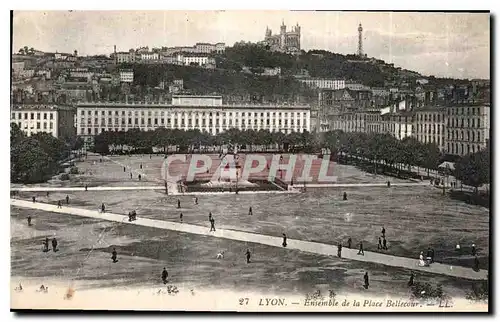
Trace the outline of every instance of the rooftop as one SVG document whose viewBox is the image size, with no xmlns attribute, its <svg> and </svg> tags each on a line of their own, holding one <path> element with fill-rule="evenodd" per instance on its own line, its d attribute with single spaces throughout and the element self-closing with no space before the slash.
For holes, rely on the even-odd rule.
<svg viewBox="0 0 500 322">
<path fill-rule="evenodd" d="M 310 109 L 310 105 L 303 104 L 301 105 L 269 104 L 256 104 L 240 103 L 216 105 L 217 106 L 207 105 L 181 105 L 164 102 L 91 102 L 78 102 L 75 107 L 85 107 L 92 108 L 107 107 L 112 108 L 116 107 L 123 108 L 182 108 L 187 109 L 198 108 L 221 109 L 241 108 L 264 109 Z"/>
</svg>

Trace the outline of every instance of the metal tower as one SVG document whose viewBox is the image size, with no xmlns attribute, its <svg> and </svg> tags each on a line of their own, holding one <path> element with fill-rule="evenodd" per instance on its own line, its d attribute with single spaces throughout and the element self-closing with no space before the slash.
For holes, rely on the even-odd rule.
<svg viewBox="0 0 500 322">
<path fill-rule="evenodd" d="M 360 22 L 358 29 L 358 55 L 359 57 L 363 57 L 363 52 L 362 35 L 363 29 L 361 24 Z"/>
</svg>

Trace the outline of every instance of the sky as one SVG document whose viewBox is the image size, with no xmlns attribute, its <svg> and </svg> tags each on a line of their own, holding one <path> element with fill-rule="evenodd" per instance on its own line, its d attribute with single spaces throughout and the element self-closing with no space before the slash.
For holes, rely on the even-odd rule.
<svg viewBox="0 0 500 322">
<path fill-rule="evenodd" d="M 289 30 L 298 23 L 301 27 L 301 46 L 303 50 L 322 49 L 343 54 L 351 54 L 357 52 L 358 26 L 362 22 L 364 52 L 370 57 L 374 57 L 403 68 L 416 71 L 424 75 L 458 78 L 490 78 L 490 18 L 488 13 L 377 12 L 269 11 L 32 11 L 15 11 L 13 21 L 13 52 L 26 45 L 44 51 L 72 52 L 76 49 L 80 55 L 111 54 L 115 44 L 119 52 L 143 46 L 155 47 L 168 46 L 190 46 L 198 42 L 225 42 L 228 47 L 241 40 L 255 42 L 263 40 L 267 26 L 278 34 L 282 20 Z"/>
</svg>

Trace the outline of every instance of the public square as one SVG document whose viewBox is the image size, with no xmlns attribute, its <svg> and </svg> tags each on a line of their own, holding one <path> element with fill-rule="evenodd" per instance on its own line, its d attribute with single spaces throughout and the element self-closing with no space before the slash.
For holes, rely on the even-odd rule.
<svg viewBox="0 0 500 322">
<path fill-rule="evenodd" d="M 166 195 L 162 187 L 161 168 L 164 156 L 113 156 L 109 158 L 90 155 L 87 159 L 75 164 L 84 174 L 76 175 L 68 182 L 53 182 L 44 186 L 81 188 L 87 183 L 90 191 L 52 191 L 47 198 L 46 192 L 19 192 L 14 198 L 30 201 L 35 195 L 38 203 L 56 204 L 61 199 L 63 206 L 97 211 L 104 202 L 107 212 L 124 215 L 136 209 L 138 217 L 180 223 L 180 212 L 183 216 L 182 224 L 205 227 L 209 230 L 208 213 L 212 212 L 217 229 L 255 233 L 280 238 L 284 232 L 290 239 L 328 244 L 333 250 L 340 241 L 344 246 L 348 238 L 352 238 L 354 249 L 362 239 L 365 250 L 414 259 L 416 267 L 419 253 L 434 247 L 436 262 L 454 266 L 473 267 L 470 244 L 477 244 L 481 270 L 488 270 L 489 209 L 458 202 L 442 195 L 441 191 L 423 183 L 411 186 L 371 187 L 362 184 L 393 182 L 402 184 L 406 181 L 365 173 L 351 166 L 335 164 L 332 168 L 339 184 L 359 184 L 359 186 L 324 188 L 308 188 L 302 193 L 224 194 L 199 195 L 197 206 L 192 195 Z M 160 273 L 164 266 L 169 272 L 171 284 L 184 289 L 250 289 L 258 292 L 271 291 L 275 293 L 323 291 L 382 293 L 405 296 L 409 292 L 407 284 L 411 269 L 347 259 L 262 244 L 121 223 L 24 208 L 11 207 L 12 284 L 26 279 L 58 280 L 71 279 L 89 287 L 161 287 Z M 443 285 L 443 290 L 460 297 L 470 290 L 472 281 L 447 275 L 418 271 L 415 280 Z M 160 186 L 155 190 L 97 191 L 91 188 L 98 187 Z M 57 236 L 60 252 L 42 252 L 42 241 L 46 237 Z M 386 229 L 388 251 L 376 250 L 382 226 Z M 370 273 L 370 288 L 366 290 L 362 287 L 364 271 Z M 120 262 L 113 264 L 110 258 L 114 246 Z M 245 262 L 245 253 L 248 248 L 252 254 L 251 264 Z M 34 220 L 30 228 L 25 221 L 29 214 Z M 225 252 L 223 260 L 215 259 L 220 250 Z M 463 245 L 460 253 L 455 250 L 455 244 Z M 349 196 L 347 201 L 341 200 L 344 192 Z M 136 178 L 139 173 L 144 174 L 141 182 Z M 67 195 L 70 201 L 69 205 L 64 204 Z M 254 214 L 247 214 L 250 206 Z M 181 209 L 176 208 L 180 199 Z"/>
</svg>

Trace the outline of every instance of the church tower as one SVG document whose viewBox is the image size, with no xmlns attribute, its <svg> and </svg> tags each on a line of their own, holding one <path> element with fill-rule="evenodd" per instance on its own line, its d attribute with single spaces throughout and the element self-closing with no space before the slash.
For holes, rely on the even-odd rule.
<svg viewBox="0 0 500 322">
<path fill-rule="evenodd" d="M 284 23 L 284 20 L 282 20 L 282 24 L 280 28 L 280 46 L 281 50 L 284 50 L 286 45 L 286 27 Z"/>
</svg>

